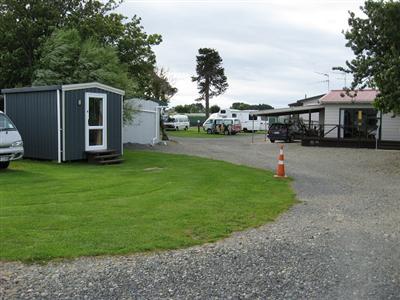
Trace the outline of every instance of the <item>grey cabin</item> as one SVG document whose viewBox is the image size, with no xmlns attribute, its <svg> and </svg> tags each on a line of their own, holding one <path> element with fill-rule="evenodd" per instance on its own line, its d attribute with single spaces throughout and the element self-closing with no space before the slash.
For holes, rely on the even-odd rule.
<svg viewBox="0 0 400 300">
<path fill-rule="evenodd" d="M 123 101 L 124 91 L 97 82 L 89 83 L 18 88 L 0 90 L 4 97 L 4 111 L 13 121 L 21 134 L 24 144 L 25 153 L 24 157 L 36 159 L 53 160 L 60 162 L 86 159 L 88 153 L 112 149 L 116 153 L 121 155 L 123 151 L 122 141 L 123 115 Z"/>
</svg>

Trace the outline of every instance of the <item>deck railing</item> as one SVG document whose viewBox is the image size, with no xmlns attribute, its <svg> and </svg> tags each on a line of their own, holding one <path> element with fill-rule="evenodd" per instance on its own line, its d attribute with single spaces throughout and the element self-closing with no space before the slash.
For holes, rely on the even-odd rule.
<svg viewBox="0 0 400 300">
<path fill-rule="evenodd" d="M 335 124 L 314 124 L 312 128 L 305 128 L 302 133 L 304 138 L 335 138 L 340 140 L 347 139 L 351 139 L 372 140 L 376 140 L 378 129 L 378 127 L 374 127 L 368 128 L 364 126 L 347 126 Z M 334 136 L 332 136 L 332 132 L 336 132 Z"/>
</svg>

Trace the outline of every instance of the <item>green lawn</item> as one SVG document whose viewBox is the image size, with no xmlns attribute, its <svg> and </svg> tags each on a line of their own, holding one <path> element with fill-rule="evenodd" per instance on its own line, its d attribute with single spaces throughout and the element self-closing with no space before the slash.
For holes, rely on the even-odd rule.
<svg viewBox="0 0 400 300">
<path fill-rule="evenodd" d="M 191 127 L 187 130 L 171 131 L 167 131 L 167 135 L 173 137 L 178 137 L 199 138 L 224 138 L 224 137 L 228 138 L 231 136 L 227 136 L 222 134 L 208 134 L 201 128 L 199 134 L 197 127 Z M 250 136 L 253 134 L 250 132 L 241 132 L 236 135 L 243 136 Z M 265 131 L 258 131 L 254 133 L 257 134 L 265 134 Z"/>
<path fill-rule="evenodd" d="M 209 242 L 228 236 L 232 232 L 260 225 L 274 219 L 296 201 L 288 180 L 274 180 L 272 173 L 264 170 L 230 164 L 225 162 L 186 156 L 147 152 L 126 151 L 123 165 L 100 166 L 83 163 L 70 163 L 60 164 L 25 160 L 12 163 L 9 170 L 0 172 L 0 260 L 38 261 L 61 257 L 73 257 L 85 255 L 119 254 L 162 249 L 171 249 Z"/>
<path fill-rule="evenodd" d="M 224 135 L 220 134 L 207 134 L 201 127 L 200 130 L 200 134 L 198 131 L 197 127 L 191 127 L 187 130 L 181 130 L 177 131 L 173 130 L 167 131 L 167 135 L 173 137 L 181 137 L 200 138 L 221 138 L 225 137 Z"/>
</svg>

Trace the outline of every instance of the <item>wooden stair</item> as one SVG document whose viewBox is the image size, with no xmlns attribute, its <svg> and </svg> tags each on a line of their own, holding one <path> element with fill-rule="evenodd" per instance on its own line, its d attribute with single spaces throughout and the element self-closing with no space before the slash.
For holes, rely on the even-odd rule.
<svg viewBox="0 0 400 300">
<path fill-rule="evenodd" d="M 102 150 L 86 151 L 87 159 L 89 163 L 104 165 L 109 164 L 115 164 L 122 163 L 124 159 L 121 159 L 120 154 L 118 154 L 116 150 L 112 149 L 108 149 L 106 150 Z"/>
</svg>

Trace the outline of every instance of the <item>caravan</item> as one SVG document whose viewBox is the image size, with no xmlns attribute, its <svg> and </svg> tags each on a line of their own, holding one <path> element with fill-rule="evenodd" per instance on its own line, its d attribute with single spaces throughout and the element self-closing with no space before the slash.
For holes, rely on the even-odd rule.
<svg viewBox="0 0 400 300">
<path fill-rule="evenodd" d="M 207 128 L 207 125 L 211 124 L 213 119 L 222 118 L 235 118 L 240 120 L 241 126 L 243 131 L 251 131 L 266 130 L 268 125 L 267 121 L 262 120 L 260 116 L 253 116 L 252 113 L 258 112 L 255 110 L 246 110 L 226 109 L 222 109 L 217 113 L 212 114 L 203 124 L 203 128 Z"/>
</svg>

